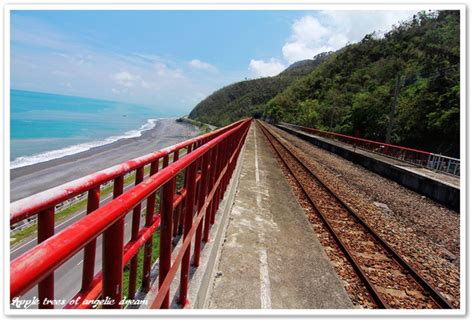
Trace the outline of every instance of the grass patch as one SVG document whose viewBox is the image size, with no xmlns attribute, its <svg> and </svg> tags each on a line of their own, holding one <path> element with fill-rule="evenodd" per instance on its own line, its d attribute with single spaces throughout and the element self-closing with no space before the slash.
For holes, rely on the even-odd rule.
<svg viewBox="0 0 474 323">
<path fill-rule="evenodd" d="M 56 213 L 55 214 L 55 222 L 59 221 L 70 216 L 75 213 L 86 207 L 87 203 L 87 199 L 84 198 L 77 202 L 72 204 L 69 206 Z M 36 223 L 29 226 L 24 229 L 19 230 L 11 234 L 11 238 L 15 239 L 12 245 L 14 245 L 20 242 L 24 239 L 29 237 L 37 232 L 37 225 Z"/>
<path fill-rule="evenodd" d="M 140 250 L 138 254 L 137 269 L 137 283 L 136 281 L 137 290 L 141 288 L 141 286 L 143 275 L 143 269 L 144 249 L 144 245 Z M 159 258 L 160 242 L 160 230 L 159 229 L 153 234 L 152 261 L 152 265 Z M 130 262 L 124 267 L 123 280 L 123 296 L 128 298 L 128 293 L 130 277 Z"/>
<path fill-rule="evenodd" d="M 75 213 L 83 209 L 86 209 L 87 203 L 87 198 L 85 197 L 78 201 L 75 202 L 59 211 L 55 213 L 55 223 L 71 216 Z M 17 244 L 23 240 L 33 235 L 37 232 L 37 224 L 35 223 L 21 230 L 16 231 L 10 235 L 10 239 L 16 239 L 11 243 L 11 247 Z M 103 188 L 101 190 L 101 197 L 106 197 L 113 193 L 113 182 L 108 184 Z M 124 177 L 124 186 L 127 186 L 135 181 L 135 172 L 129 174 Z M 145 172 L 149 171 L 150 166 L 146 166 L 144 170 Z"/>
<path fill-rule="evenodd" d="M 200 129 L 199 130 L 199 135 L 201 135 L 207 133 L 211 131 L 211 129 L 208 124 L 206 124 L 197 120 L 191 119 L 185 117 L 181 117 L 176 120 L 178 122 L 185 122 L 193 125 Z"/>
</svg>

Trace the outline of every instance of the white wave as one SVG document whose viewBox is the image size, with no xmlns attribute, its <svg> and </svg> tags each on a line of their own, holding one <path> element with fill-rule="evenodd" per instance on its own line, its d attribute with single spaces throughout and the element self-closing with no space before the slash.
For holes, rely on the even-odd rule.
<svg viewBox="0 0 474 323">
<path fill-rule="evenodd" d="M 10 169 L 12 169 L 27 166 L 75 154 L 89 150 L 95 147 L 101 146 L 112 143 L 121 139 L 132 138 L 141 136 L 143 132 L 154 128 L 158 119 L 148 119 L 146 123 L 142 125 L 139 129 L 131 130 L 126 132 L 122 135 L 109 137 L 104 139 L 75 145 L 56 150 L 49 151 L 29 156 L 20 156 L 10 163 Z"/>
</svg>

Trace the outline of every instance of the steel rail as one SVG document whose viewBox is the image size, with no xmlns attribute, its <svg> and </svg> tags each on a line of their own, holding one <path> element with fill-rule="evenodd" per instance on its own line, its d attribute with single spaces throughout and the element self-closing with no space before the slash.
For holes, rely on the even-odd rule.
<svg viewBox="0 0 474 323">
<path fill-rule="evenodd" d="M 390 308 L 383 298 L 378 292 L 375 286 L 371 283 L 369 279 L 350 252 L 349 249 L 332 227 L 329 222 L 308 192 L 307 188 L 298 180 L 295 171 L 290 166 L 283 156 L 278 150 L 270 137 L 272 135 L 260 124 L 259 124 L 264 134 L 271 145 L 286 167 L 295 179 L 297 184 L 302 190 L 307 199 L 311 205 L 323 222 L 326 228 L 333 237 L 334 240 L 349 261 L 364 284 L 372 301 L 380 308 Z"/>
<path fill-rule="evenodd" d="M 447 309 L 452 309 L 453 307 L 449 302 L 410 265 L 379 235 L 345 202 L 341 199 L 339 195 L 332 190 L 310 169 L 287 147 L 287 145 L 280 140 L 265 126 L 259 122 L 259 124 L 264 131 L 267 139 L 271 142 L 269 135 L 281 145 L 312 177 L 331 195 L 347 210 L 349 214 L 355 218 L 357 222 L 361 224 L 377 242 L 379 242 L 389 255 L 397 262 L 399 266 L 407 271 L 418 285 L 422 289 L 428 293 L 432 299 L 440 308 Z M 310 200 L 312 204 L 318 212 L 318 213 L 322 215 L 319 209 L 310 197 Z M 284 160 L 273 144 L 272 146 L 278 154 L 282 160 Z M 291 170 L 288 164 L 285 161 L 285 165 Z M 341 239 L 339 238 L 334 235 L 336 241 Z M 322 220 L 328 225 L 327 220 Z M 299 183 L 299 184 L 302 188 L 303 184 Z M 306 190 L 304 190 L 306 195 L 308 196 Z M 329 231 L 334 232 L 332 228 Z M 337 244 L 343 244 L 342 241 Z M 373 289 L 370 286 L 369 289 Z"/>
</svg>

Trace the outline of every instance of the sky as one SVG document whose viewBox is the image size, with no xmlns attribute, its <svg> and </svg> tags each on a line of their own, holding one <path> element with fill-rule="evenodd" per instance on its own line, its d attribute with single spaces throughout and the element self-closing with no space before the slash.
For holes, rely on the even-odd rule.
<svg viewBox="0 0 474 323">
<path fill-rule="evenodd" d="M 383 33 L 399 22 L 410 18 L 417 12 L 411 11 L 137 11 L 36 11 L 16 10 L 11 12 L 11 88 L 135 103 L 177 110 L 177 114 L 189 112 L 197 103 L 223 86 L 241 80 L 276 75 L 296 61 L 312 58 L 320 52 L 336 50 L 348 44 L 360 41 L 366 34 L 374 32 Z"/>
</svg>

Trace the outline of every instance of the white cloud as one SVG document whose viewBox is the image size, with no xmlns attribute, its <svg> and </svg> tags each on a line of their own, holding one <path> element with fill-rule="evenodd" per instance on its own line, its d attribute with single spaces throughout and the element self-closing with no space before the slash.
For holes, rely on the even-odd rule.
<svg viewBox="0 0 474 323">
<path fill-rule="evenodd" d="M 299 60 L 311 58 L 322 52 L 338 50 L 348 43 L 358 42 L 367 34 L 380 31 L 385 32 L 391 29 L 391 27 L 400 21 L 410 18 L 416 11 L 321 11 L 317 16 L 313 15 L 308 15 L 301 18 L 294 22 L 292 26 L 292 33 L 287 42 L 283 45 L 282 50 L 283 56 L 290 64 Z"/>
<path fill-rule="evenodd" d="M 288 42 L 282 48 L 283 55 L 289 63 L 308 58 L 313 57 L 316 51 L 323 47 L 324 39 L 326 39 L 331 33 L 330 29 L 324 26 L 313 16 L 304 16 L 295 22 L 292 26 L 292 34 Z"/>
<path fill-rule="evenodd" d="M 284 57 L 290 64 L 300 60 L 311 58 L 321 52 L 334 50 L 338 47 L 342 47 L 347 43 L 347 39 L 344 34 L 339 34 L 329 25 L 327 20 L 319 19 L 313 16 L 304 16 L 295 22 L 292 27 L 292 33 L 289 39 L 282 48 L 282 52 Z"/>
<path fill-rule="evenodd" d="M 71 77 L 72 75 L 73 74 L 60 70 L 55 70 L 51 71 L 51 74 L 62 77 Z"/>
<path fill-rule="evenodd" d="M 278 74 L 286 67 L 280 61 L 274 58 L 269 59 L 271 60 L 266 61 L 262 60 L 258 60 L 252 59 L 249 64 L 249 69 L 254 77 L 258 77 L 273 76 Z"/>
<path fill-rule="evenodd" d="M 401 21 L 411 18 L 417 11 L 392 10 L 392 11 L 383 10 L 377 11 L 323 11 L 320 19 L 324 21 L 330 28 L 334 30 L 336 34 L 344 35 L 350 42 L 358 42 L 367 34 L 379 31 L 385 32 L 390 30 L 392 26 L 397 24 Z"/>
<path fill-rule="evenodd" d="M 127 87 L 133 87 L 135 84 L 136 79 L 137 81 L 137 76 L 132 75 L 132 74 L 127 71 L 122 71 L 112 75 L 113 80 L 118 84 Z"/>
<path fill-rule="evenodd" d="M 216 67 L 206 62 L 202 61 L 198 59 L 194 59 L 190 61 L 189 60 L 189 65 L 193 68 L 203 70 L 215 71 L 217 70 Z"/>
<path fill-rule="evenodd" d="M 141 80 L 141 86 L 146 89 L 147 89 L 151 88 L 151 84 L 148 82 L 144 80 Z"/>
<path fill-rule="evenodd" d="M 164 63 L 160 62 L 156 62 L 154 65 L 155 71 L 157 72 L 158 76 L 163 77 L 169 78 L 180 79 L 184 78 L 181 69 L 176 69 L 170 68 Z"/>
<path fill-rule="evenodd" d="M 343 47 L 348 43 L 354 43 L 359 41 L 367 34 L 374 32 L 385 32 L 391 29 L 392 26 L 403 20 L 409 19 L 417 11 L 319 11 L 317 14 L 304 16 L 296 20 L 291 27 L 291 33 L 287 40 L 282 47 L 282 55 L 287 64 L 280 63 L 277 59 L 273 58 L 268 61 L 252 59 L 249 66 L 250 70 L 257 76 L 264 76 L 278 74 L 272 71 L 280 71 L 288 65 L 300 60 L 309 59 L 322 52 L 338 50 Z"/>
</svg>

